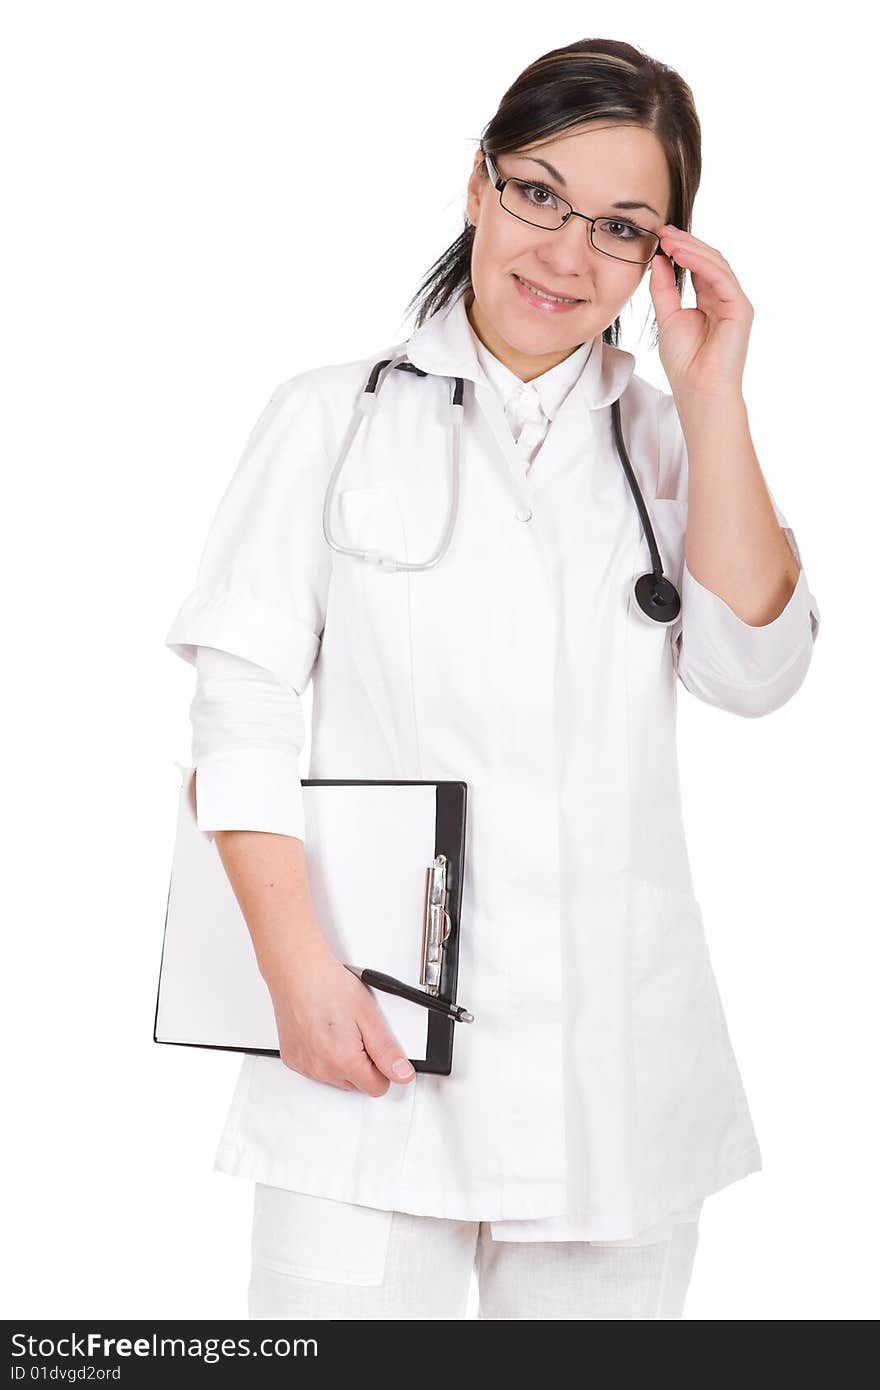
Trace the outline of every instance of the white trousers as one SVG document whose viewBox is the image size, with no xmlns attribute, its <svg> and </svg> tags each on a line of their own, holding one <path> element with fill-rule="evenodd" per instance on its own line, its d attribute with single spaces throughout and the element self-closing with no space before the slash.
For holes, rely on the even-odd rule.
<svg viewBox="0 0 880 1390">
<path fill-rule="evenodd" d="M 697 1246 L 698 1220 L 676 1225 L 665 1238 L 642 1244 L 635 1238 L 620 1241 L 494 1242 L 489 1222 L 459 1221 L 356 1205 L 255 1183 L 251 1275 L 247 1292 L 250 1319 L 464 1319 L 474 1270 L 477 1276 L 480 1319 L 681 1319 Z"/>
</svg>

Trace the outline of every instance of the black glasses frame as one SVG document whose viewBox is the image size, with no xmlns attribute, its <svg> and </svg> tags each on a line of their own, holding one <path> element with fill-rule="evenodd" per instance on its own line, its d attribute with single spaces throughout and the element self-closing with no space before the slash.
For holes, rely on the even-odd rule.
<svg viewBox="0 0 880 1390">
<path fill-rule="evenodd" d="M 539 184 L 524 178 L 503 178 L 492 158 L 486 151 L 482 150 L 487 170 L 494 187 L 499 193 L 499 199 L 503 208 L 511 215 L 531 226 L 539 227 L 543 230 L 561 230 L 572 217 L 580 218 L 589 224 L 589 237 L 591 245 L 601 254 L 633 265 L 648 265 L 660 250 L 660 236 L 651 230 L 639 226 L 627 218 L 591 217 L 575 210 L 567 200 L 554 192 L 554 197 L 569 209 L 563 216 L 559 227 L 549 228 L 542 224 L 533 222 L 510 210 L 503 202 L 503 193 L 506 186 L 511 183 L 547 191 Z M 656 248 L 646 260 L 639 260 L 615 255 L 597 246 L 593 238 L 594 223 L 601 220 L 621 222 L 656 240 Z"/>
</svg>

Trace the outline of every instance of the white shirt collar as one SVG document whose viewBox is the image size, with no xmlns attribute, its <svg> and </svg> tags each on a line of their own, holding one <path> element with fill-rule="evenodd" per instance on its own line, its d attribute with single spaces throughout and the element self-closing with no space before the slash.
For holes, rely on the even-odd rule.
<svg viewBox="0 0 880 1390">
<path fill-rule="evenodd" d="M 475 351 L 488 380 L 494 385 L 503 404 L 507 406 L 519 400 L 525 394 L 536 394 L 545 415 L 552 421 L 558 409 L 581 374 L 595 343 L 595 339 L 587 341 L 561 362 L 526 383 L 492 353 L 474 333 Z"/>
</svg>

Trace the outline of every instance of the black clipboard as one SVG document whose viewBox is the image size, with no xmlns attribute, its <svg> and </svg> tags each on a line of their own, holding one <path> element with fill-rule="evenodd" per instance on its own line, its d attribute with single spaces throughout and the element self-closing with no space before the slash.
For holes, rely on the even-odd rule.
<svg viewBox="0 0 880 1390">
<path fill-rule="evenodd" d="M 363 779 L 302 779 L 307 818 L 306 852 L 315 911 L 332 948 L 344 963 L 384 971 L 420 988 L 420 954 L 426 928 L 428 871 L 442 855 L 448 932 L 442 946 L 437 995 L 450 1002 L 457 1002 L 466 828 L 467 783 L 447 780 Z M 193 768 L 182 768 L 177 830 L 165 917 L 153 1033 L 154 1042 L 280 1057 L 270 996 L 258 968 L 251 938 L 211 835 L 197 828 Z M 447 1076 L 452 1070 L 455 1022 L 438 1011 L 376 990 L 373 996 L 418 1071 Z M 330 788 L 365 788 L 364 797 L 334 798 Z M 413 845 L 419 850 L 433 850 L 427 862 L 413 863 Z M 414 788 L 413 795 L 395 799 L 391 788 Z M 384 906 L 392 902 L 397 917 L 386 924 Z M 368 889 L 365 864 L 376 859 Z M 385 951 L 395 951 L 398 968 L 394 968 Z M 398 954 L 404 937 L 407 955 Z"/>
</svg>

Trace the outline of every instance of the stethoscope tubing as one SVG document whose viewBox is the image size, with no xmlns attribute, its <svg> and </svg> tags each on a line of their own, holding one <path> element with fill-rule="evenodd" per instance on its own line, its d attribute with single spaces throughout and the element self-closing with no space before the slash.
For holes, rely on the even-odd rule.
<svg viewBox="0 0 880 1390">
<path fill-rule="evenodd" d="M 460 480 L 460 438 L 463 421 L 464 381 L 459 377 L 451 377 L 450 416 L 450 502 L 445 529 L 435 552 L 428 560 L 417 562 L 401 561 L 377 551 L 344 546 L 332 536 L 330 518 L 334 491 L 344 463 L 363 418 L 375 410 L 381 386 L 393 369 L 407 370 L 423 378 L 429 374 L 408 361 L 406 352 L 374 363 L 363 391 L 359 396 L 326 488 L 322 516 L 323 538 L 332 549 L 385 569 L 417 571 L 435 567 L 448 550 L 458 515 Z M 642 613 L 663 625 L 675 621 L 680 611 L 680 597 L 674 585 L 663 573 L 662 562 L 649 514 L 626 450 L 620 416 L 620 403 L 619 398 L 611 404 L 613 437 L 622 466 L 637 509 L 650 554 L 652 569 L 637 580 L 633 590 Z"/>
</svg>

